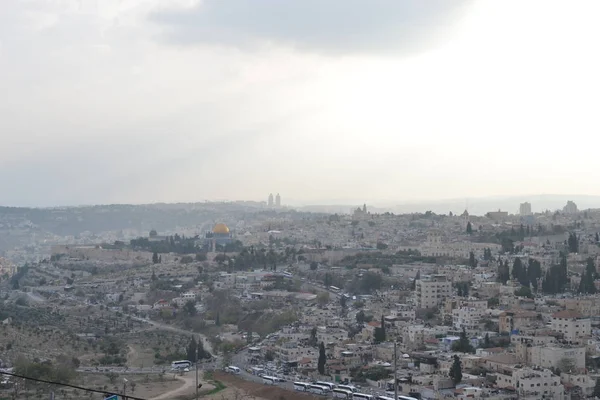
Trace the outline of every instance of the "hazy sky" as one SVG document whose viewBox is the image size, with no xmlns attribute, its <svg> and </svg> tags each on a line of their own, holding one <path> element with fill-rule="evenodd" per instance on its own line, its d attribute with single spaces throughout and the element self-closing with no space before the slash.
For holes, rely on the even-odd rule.
<svg viewBox="0 0 600 400">
<path fill-rule="evenodd" d="M 547 193 L 600 194 L 598 140 L 600 132 L 600 1 L 444 0 L 13 0 L 0 3 L 0 205 L 40 205 L 238 199 L 265 200 L 269 192 L 280 192 L 285 201 L 313 203 L 361 200 L 371 203 L 423 199 Z"/>
</svg>

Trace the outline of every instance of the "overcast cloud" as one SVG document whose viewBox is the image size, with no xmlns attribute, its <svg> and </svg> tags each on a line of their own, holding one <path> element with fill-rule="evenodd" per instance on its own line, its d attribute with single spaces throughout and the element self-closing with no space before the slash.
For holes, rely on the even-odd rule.
<svg viewBox="0 0 600 400">
<path fill-rule="evenodd" d="M 178 9 L 163 9 L 152 14 L 153 19 L 168 26 L 167 37 L 172 43 L 189 44 L 201 43 L 231 45 L 245 48 L 273 43 L 290 46 L 302 50 L 317 51 L 327 54 L 349 52 L 384 52 L 395 55 L 428 50 L 432 46 L 449 39 L 453 28 L 464 14 L 472 0 L 432 0 L 428 1 L 414 0 L 312 0 L 292 1 L 270 0 L 205 0 L 192 7 L 182 7 Z"/>
<path fill-rule="evenodd" d="M 600 160 L 596 155 L 600 82 L 598 1 L 529 1 L 475 2 L 469 1 L 293 0 L 14 0 L 0 3 L 0 205 L 43 205 L 231 199 L 264 200 L 270 192 L 281 192 L 284 202 L 309 203 L 347 199 L 372 203 L 442 198 L 549 193 L 600 194 L 595 186 Z"/>
</svg>

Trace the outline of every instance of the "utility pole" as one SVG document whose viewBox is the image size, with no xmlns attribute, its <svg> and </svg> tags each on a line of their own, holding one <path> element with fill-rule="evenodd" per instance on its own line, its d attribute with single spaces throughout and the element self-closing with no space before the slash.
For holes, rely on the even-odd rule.
<svg viewBox="0 0 600 400">
<path fill-rule="evenodd" d="M 397 381 L 397 342 L 398 341 L 394 340 L 394 400 L 398 400 Z"/>
<path fill-rule="evenodd" d="M 126 386 L 128 381 L 125 377 L 123 380 L 123 394 L 124 400 L 127 400 L 128 397 L 126 395 Z"/>
<path fill-rule="evenodd" d="M 200 399 L 199 398 L 198 372 L 198 359 L 197 350 L 196 352 L 196 363 L 195 367 L 196 379 L 195 378 L 196 386 L 196 400 Z M 201 338 L 200 340 L 202 340 Z"/>
</svg>

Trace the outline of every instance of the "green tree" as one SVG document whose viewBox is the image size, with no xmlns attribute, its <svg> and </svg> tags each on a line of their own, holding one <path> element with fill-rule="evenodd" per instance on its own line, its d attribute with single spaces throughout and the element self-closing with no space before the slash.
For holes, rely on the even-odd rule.
<svg viewBox="0 0 600 400">
<path fill-rule="evenodd" d="M 319 348 L 319 352 L 318 363 L 317 368 L 318 366 L 318 372 L 322 375 L 326 374 L 325 373 L 326 358 L 325 347 L 324 342 L 321 342 Z"/>
<path fill-rule="evenodd" d="M 388 247 L 388 245 L 382 242 L 378 241 L 376 245 L 376 248 L 379 250 L 386 250 Z"/>
<path fill-rule="evenodd" d="M 478 264 L 474 253 L 472 250 L 469 254 L 469 264 L 471 268 L 476 268 Z"/>
<path fill-rule="evenodd" d="M 320 292 L 317 296 L 317 303 L 321 306 L 325 306 L 329 301 L 330 297 L 329 292 Z"/>
<path fill-rule="evenodd" d="M 579 251 L 579 243 L 577 235 L 574 233 L 570 233 L 567 241 L 567 245 L 569 253 L 578 253 Z"/>
<path fill-rule="evenodd" d="M 183 310 L 187 315 L 192 316 L 196 315 L 197 312 L 196 308 L 195 301 L 191 300 L 188 300 L 185 304 L 183 308 Z"/>
<path fill-rule="evenodd" d="M 159 257 L 157 252 L 154 252 L 152 256 L 152 260 L 153 264 L 157 264 L 159 260 Z"/>
<path fill-rule="evenodd" d="M 586 268 L 581 277 L 580 283 L 579 285 L 578 292 L 584 294 L 596 294 L 596 288 L 594 282 L 597 274 L 594 262 L 590 256 L 587 260 Z"/>
<path fill-rule="evenodd" d="M 211 356 L 209 352 L 205 350 L 202 338 L 200 338 L 197 342 L 197 353 L 198 360 L 207 359 L 211 358 Z"/>
<path fill-rule="evenodd" d="M 316 261 L 312 261 L 310 264 L 310 269 L 314 271 L 317 270 L 318 266 L 318 263 Z"/>
<path fill-rule="evenodd" d="M 484 346 L 485 348 L 489 348 L 490 346 L 490 340 L 489 333 L 486 333 L 484 339 Z"/>
<path fill-rule="evenodd" d="M 453 363 L 449 371 L 449 375 L 453 382 L 455 386 L 458 384 L 462 381 L 462 364 L 458 355 L 454 355 L 453 359 Z"/>
<path fill-rule="evenodd" d="M 476 351 L 475 350 L 471 344 L 464 328 L 463 328 L 459 339 L 453 343 L 452 350 L 454 351 L 466 353 L 473 353 Z"/>
<path fill-rule="evenodd" d="M 192 336 L 191 340 L 188 345 L 187 350 L 187 359 L 192 362 L 196 362 L 197 360 L 197 351 L 198 345 L 194 337 Z"/>
<path fill-rule="evenodd" d="M 377 344 L 384 342 L 385 342 L 386 338 L 385 323 L 383 315 L 382 314 L 380 325 L 380 327 L 375 328 L 374 335 L 374 342 Z"/>
<path fill-rule="evenodd" d="M 471 234 L 473 233 L 472 226 L 471 222 L 469 221 L 466 226 L 466 233 L 470 235 Z"/>
<path fill-rule="evenodd" d="M 508 264 L 508 261 L 504 261 L 504 263 L 500 260 L 498 264 L 497 281 L 505 285 L 507 281 L 510 280 L 510 272 Z"/>
<path fill-rule="evenodd" d="M 533 298 L 533 295 L 529 286 L 522 286 L 514 292 L 515 296 L 524 297 Z"/>
<path fill-rule="evenodd" d="M 524 271 L 524 268 L 521 260 L 518 256 L 513 262 L 512 273 L 512 278 L 520 282 L 524 275 L 525 277 L 526 275 L 526 271 Z"/>
</svg>

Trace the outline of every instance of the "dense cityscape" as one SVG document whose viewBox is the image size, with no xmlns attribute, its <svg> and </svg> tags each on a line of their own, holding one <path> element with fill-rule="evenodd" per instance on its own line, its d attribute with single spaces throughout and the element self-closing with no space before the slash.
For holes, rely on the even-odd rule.
<svg viewBox="0 0 600 400">
<path fill-rule="evenodd" d="M 600 210 L 579 210 L 571 200 L 560 210 L 532 213 L 532 204 L 522 203 L 515 215 L 498 209 L 480 217 L 464 212 L 441 215 L 432 212 L 405 214 L 371 213 L 367 203 L 339 214 L 301 212 L 284 206 L 271 195 L 265 203 L 212 203 L 172 206 L 151 206 L 153 217 L 135 222 L 94 216 L 113 212 L 121 216 L 123 206 L 29 210 L 4 209 L 0 216 L 3 237 L 29 238 L 25 245 L 3 242 L 1 297 L 2 363 L 6 374 L 1 391 L 13 398 L 47 392 L 47 387 L 17 377 L 45 380 L 151 399 L 186 399 L 196 396 L 220 398 L 293 399 L 308 395 L 369 399 L 409 398 L 564 399 L 589 398 L 600 394 L 600 309 L 598 272 L 600 249 Z M 63 398 L 79 398 L 78 390 L 61 387 Z M 147 206 L 126 206 L 131 216 L 144 213 Z"/>
</svg>

